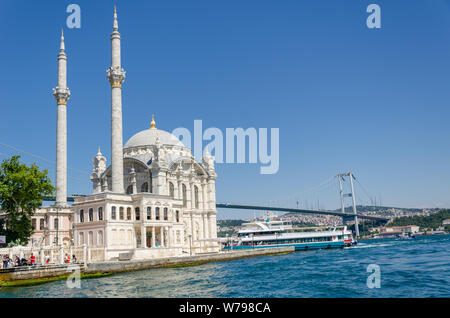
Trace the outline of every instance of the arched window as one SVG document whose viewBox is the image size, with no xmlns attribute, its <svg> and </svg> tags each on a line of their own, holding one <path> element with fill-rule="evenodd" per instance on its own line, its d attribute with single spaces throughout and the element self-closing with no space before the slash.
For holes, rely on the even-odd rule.
<svg viewBox="0 0 450 318">
<path fill-rule="evenodd" d="M 151 220 L 151 207 L 147 207 L 147 220 Z"/>
<path fill-rule="evenodd" d="M 138 222 L 140 219 L 140 211 L 139 207 L 136 207 L 135 210 L 135 217 Z"/>
<path fill-rule="evenodd" d="M 93 222 L 93 208 L 90 208 L 88 214 L 89 218 L 89 222 Z"/>
<path fill-rule="evenodd" d="M 148 189 L 149 191 L 148 183 L 146 182 L 144 182 L 141 187 L 141 192 L 149 192 Z"/>
<path fill-rule="evenodd" d="M 163 210 L 164 220 L 168 220 L 168 208 L 164 208 Z"/>
<path fill-rule="evenodd" d="M 124 219 L 124 209 L 125 208 L 121 207 L 119 209 L 119 219 L 122 220 Z"/>
<path fill-rule="evenodd" d="M 80 219 L 80 223 L 83 223 L 84 221 L 84 211 L 82 208 L 80 211 L 80 216 L 79 214 Z"/>
<path fill-rule="evenodd" d="M 44 230 L 44 220 L 42 217 L 40 220 L 40 224 L 39 228 L 40 230 Z"/>
<path fill-rule="evenodd" d="M 182 195 L 183 203 L 183 207 L 187 207 L 187 192 L 186 187 L 183 183 L 182 188 Z"/>
<path fill-rule="evenodd" d="M 127 188 L 126 193 L 129 194 L 133 194 L 133 186 L 131 185 L 130 184 Z"/>
<path fill-rule="evenodd" d="M 59 220 L 60 219 L 56 218 L 54 220 L 54 228 L 56 231 L 59 227 Z"/>
<path fill-rule="evenodd" d="M 160 208 L 158 207 L 156 207 L 155 212 L 155 218 L 156 220 L 160 220 Z"/>
<path fill-rule="evenodd" d="M 199 202 L 198 197 L 199 199 L 198 191 L 198 187 L 196 186 L 194 186 L 194 192 L 195 204 L 195 208 L 198 209 L 199 207 Z"/>
<path fill-rule="evenodd" d="M 176 222 L 179 222 L 179 210 L 176 210 Z"/>
<path fill-rule="evenodd" d="M 116 219 L 116 208 L 117 207 L 113 206 L 111 208 L 111 219 L 114 220 Z"/>
<path fill-rule="evenodd" d="M 173 198 L 174 198 L 174 186 L 172 182 L 169 182 L 169 196 Z"/>
<path fill-rule="evenodd" d="M 131 209 L 129 206 L 127 209 L 127 220 L 131 220 Z"/>
<path fill-rule="evenodd" d="M 101 221 L 103 220 L 103 209 L 104 208 L 100 207 L 98 209 L 98 220 Z"/>
</svg>

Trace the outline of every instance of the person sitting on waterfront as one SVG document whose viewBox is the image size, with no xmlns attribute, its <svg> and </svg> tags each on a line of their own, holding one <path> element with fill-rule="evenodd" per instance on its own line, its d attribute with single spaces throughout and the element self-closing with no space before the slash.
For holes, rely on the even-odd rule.
<svg viewBox="0 0 450 318">
<path fill-rule="evenodd" d="M 16 255 L 15 264 L 15 266 L 20 266 L 21 265 L 20 258 L 20 257 Z"/>
<path fill-rule="evenodd" d="M 31 266 L 35 266 L 35 259 L 36 259 L 33 253 L 32 252 L 30 259 Z"/>
<path fill-rule="evenodd" d="M 50 260 L 50 256 L 48 255 L 46 255 L 44 259 L 45 259 L 45 264 L 48 265 Z"/>
<path fill-rule="evenodd" d="M 76 256 L 74 254 L 72 257 L 72 262 L 75 263 L 77 262 Z"/>
<path fill-rule="evenodd" d="M 67 254 L 65 254 L 65 258 L 64 261 L 66 264 L 70 263 L 70 256 Z"/>
<path fill-rule="evenodd" d="M 3 268 L 7 268 L 8 266 L 9 261 L 9 257 L 8 254 L 5 254 L 3 257 Z"/>
<path fill-rule="evenodd" d="M 21 266 L 27 266 L 28 265 L 27 261 L 28 260 L 23 257 L 21 260 Z"/>
</svg>

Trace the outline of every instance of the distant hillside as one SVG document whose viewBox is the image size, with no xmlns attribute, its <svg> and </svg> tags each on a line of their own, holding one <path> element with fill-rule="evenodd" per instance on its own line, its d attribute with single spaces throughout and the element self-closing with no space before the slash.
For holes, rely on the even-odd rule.
<svg viewBox="0 0 450 318">
<path fill-rule="evenodd" d="M 410 216 L 395 218 L 390 222 L 389 221 L 389 226 L 397 226 L 416 225 L 421 227 L 419 228 L 425 228 L 434 229 L 442 226 L 442 221 L 445 219 L 450 219 L 450 210 L 446 209 L 447 210 L 442 210 L 429 216 Z"/>
<path fill-rule="evenodd" d="M 226 227 L 241 226 L 242 224 L 243 223 L 247 221 L 241 220 L 217 220 L 217 225 L 218 225 L 222 227 Z"/>
</svg>

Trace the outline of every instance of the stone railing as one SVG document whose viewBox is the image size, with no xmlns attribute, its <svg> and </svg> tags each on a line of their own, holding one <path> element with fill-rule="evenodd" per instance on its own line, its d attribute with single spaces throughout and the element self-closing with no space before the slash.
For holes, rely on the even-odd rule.
<svg viewBox="0 0 450 318">
<path fill-rule="evenodd" d="M 0 268 L 3 268 L 3 256 L 7 254 L 12 261 L 15 261 L 17 255 L 20 259 L 24 258 L 29 261 L 32 254 L 35 256 L 35 261 L 36 265 L 45 265 L 48 258 L 48 264 L 64 264 L 66 255 L 70 256 L 70 263 L 83 263 L 85 264 L 93 262 L 101 262 L 105 260 L 105 249 L 101 248 L 91 247 L 85 245 L 77 247 L 71 246 L 52 246 L 35 248 L 37 247 L 24 247 L 0 248 Z"/>
</svg>

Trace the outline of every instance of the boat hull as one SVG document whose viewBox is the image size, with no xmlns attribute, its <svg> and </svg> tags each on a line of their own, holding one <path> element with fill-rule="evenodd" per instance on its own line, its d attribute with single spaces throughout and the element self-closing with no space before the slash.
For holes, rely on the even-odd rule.
<svg viewBox="0 0 450 318">
<path fill-rule="evenodd" d="M 300 251 L 316 249 L 342 248 L 346 246 L 342 240 L 337 242 L 323 242 L 311 243 L 313 242 L 307 243 L 291 243 L 281 244 L 259 245 L 248 245 L 228 246 L 224 247 L 224 250 L 234 250 L 249 249 L 262 248 L 285 247 L 294 246 L 296 251 Z"/>
</svg>

